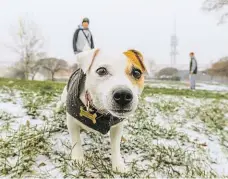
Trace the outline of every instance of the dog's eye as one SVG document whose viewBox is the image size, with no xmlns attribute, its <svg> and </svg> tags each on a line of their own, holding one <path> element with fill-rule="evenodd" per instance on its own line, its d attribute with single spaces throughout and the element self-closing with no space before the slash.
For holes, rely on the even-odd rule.
<svg viewBox="0 0 228 179">
<path fill-rule="evenodd" d="M 133 68 L 132 72 L 132 76 L 136 79 L 140 79 L 142 75 L 142 73 L 139 69 Z"/>
<path fill-rule="evenodd" d="M 102 67 L 100 69 L 99 67 L 96 71 L 97 74 L 101 76 L 104 76 L 108 74 L 108 72 L 106 68 Z"/>
</svg>

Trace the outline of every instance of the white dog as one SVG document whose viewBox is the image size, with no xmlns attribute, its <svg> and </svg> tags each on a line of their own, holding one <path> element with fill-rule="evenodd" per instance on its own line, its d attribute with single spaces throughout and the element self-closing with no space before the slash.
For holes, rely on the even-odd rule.
<svg viewBox="0 0 228 179">
<path fill-rule="evenodd" d="M 72 143 L 72 158 L 81 163 L 84 159 L 80 136 L 80 130 L 81 128 L 89 131 L 100 132 L 105 135 L 110 129 L 111 146 L 111 153 L 112 167 L 114 171 L 124 172 L 126 168 L 125 167 L 120 152 L 120 144 L 122 135 L 123 123 L 123 119 L 131 114 L 136 110 L 138 102 L 138 98 L 142 91 L 144 86 L 144 72 L 147 72 L 143 57 L 140 52 L 133 50 L 129 50 L 115 57 L 109 58 L 103 54 L 102 50 L 94 49 L 80 53 L 78 58 L 79 70 L 75 71 L 69 79 L 67 87 L 65 87 L 61 97 L 62 103 L 66 103 L 67 115 L 67 124 Z"/>
</svg>

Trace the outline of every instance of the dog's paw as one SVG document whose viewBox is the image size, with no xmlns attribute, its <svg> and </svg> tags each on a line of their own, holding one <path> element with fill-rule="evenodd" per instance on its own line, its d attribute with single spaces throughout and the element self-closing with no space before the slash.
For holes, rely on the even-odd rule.
<svg viewBox="0 0 228 179">
<path fill-rule="evenodd" d="M 124 163 L 122 162 L 118 163 L 112 165 L 112 170 L 116 172 L 125 173 L 129 172 L 128 171 L 128 170 Z"/>
</svg>

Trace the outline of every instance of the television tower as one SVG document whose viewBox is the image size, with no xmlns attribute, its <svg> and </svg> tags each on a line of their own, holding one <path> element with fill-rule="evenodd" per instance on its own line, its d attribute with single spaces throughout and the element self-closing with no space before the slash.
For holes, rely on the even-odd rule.
<svg viewBox="0 0 228 179">
<path fill-rule="evenodd" d="M 171 60 L 171 66 L 175 66 L 176 64 L 176 58 L 178 54 L 177 49 L 178 44 L 178 40 L 176 34 L 176 18 L 174 21 L 174 32 L 171 36 L 171 50 L 170 54 Z"/>
</svg>

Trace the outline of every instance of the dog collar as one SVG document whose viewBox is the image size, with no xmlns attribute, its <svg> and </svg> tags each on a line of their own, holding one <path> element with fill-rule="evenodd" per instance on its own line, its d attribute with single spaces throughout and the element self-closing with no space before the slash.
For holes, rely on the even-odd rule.
<svg viewBox="0 0 228 179">
<path fill-rule="evenodd" d="M 103 134 L 107 134 L 112 126 L 116 125 L 124 120 L 123 118 L 119 118 L 112 115 L 111 114 L 101 113 L 94 107 L 91 96 L 90 96 L 88 91 L 87 90 L 85 95 L 86 101 L 86 105 L 84 105 L 80 99 L 80 95 L 82 90 L 85 86 L 85 82 L 86 76 L 80 68 L 73 73 L 69 79 L 67 86 L 67 92 L 68 90 L 67 97 L 66 108 L 68 113 L 77 120 L 79 121 L 88 127 L 93 129 Z"/>
</svg>

